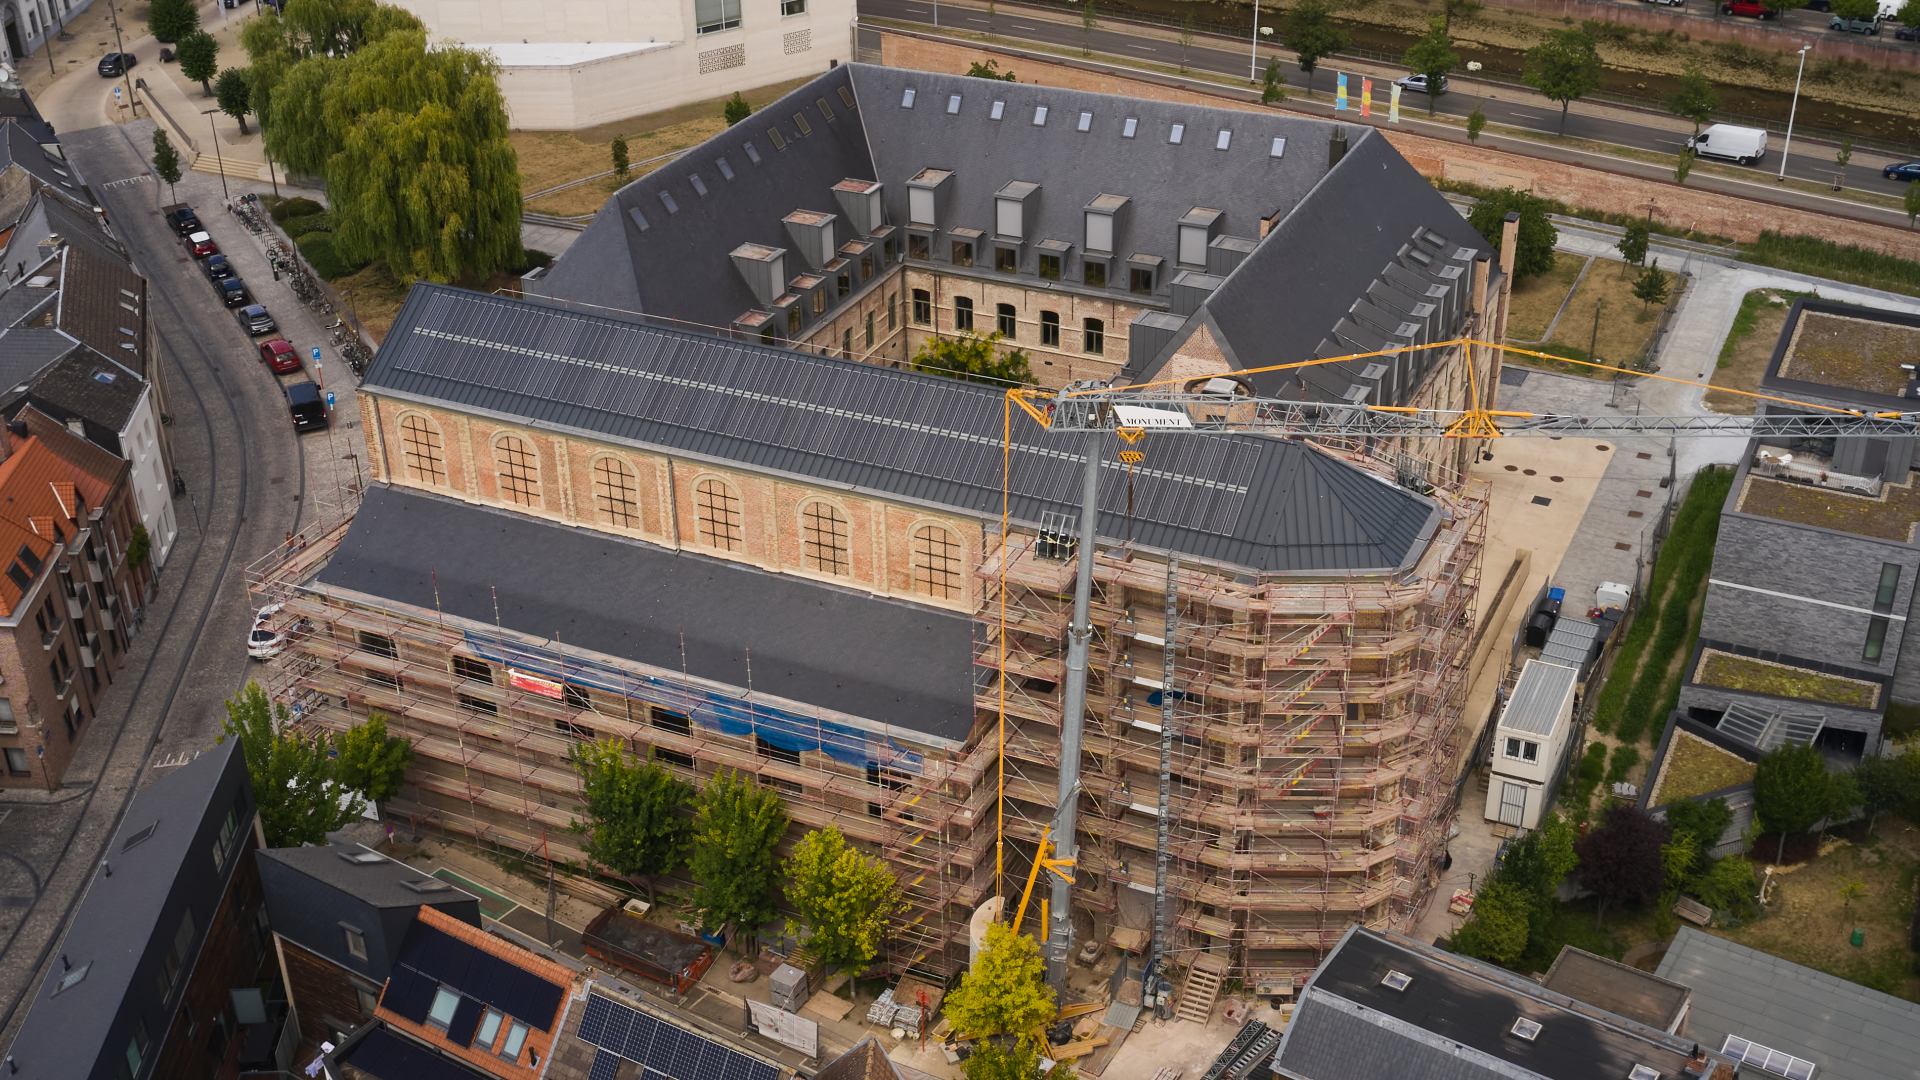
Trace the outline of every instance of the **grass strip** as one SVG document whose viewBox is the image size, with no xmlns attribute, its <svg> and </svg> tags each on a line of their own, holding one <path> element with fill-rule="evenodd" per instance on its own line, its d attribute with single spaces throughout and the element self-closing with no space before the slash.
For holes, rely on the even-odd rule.
<svg viewBox="0 0 1920 1080">
<path fill-rule="evenodd" d="M 1643 666 L 1627 696 L 1625 707 L 1613 731 L 1623 743 L 1635 742 L 1666 713 L 1658 708 L 1663 701 L 1677 700 L 1679 672 L 1669 672 L 1675 660 L 1697 635 L 1698 619 L 1690 609 L 1711 567 L 1721 507 L 1730 489 L 1733 471 L 1711 467 L 1697 475 L 1682 510 L 1686 528 L 1676 527 L 1662 552 L 1661 563 L 1667 563 L 1669 551 L 1673 556 L 1673 586 L 1661 606 L 1659 624 Z"/>
<path fill-rule="evenodd" d="M 1645 217 L 1573 206 L 1557 200 L 1535 196 L 1548 212 L 1570 217 L 1604 223 L 1623 228 L 1632 224 L 1648 224 L 1651 233 L 1700 243 L 1727 246 L 1735 243 L 1729 238 L 1696 230 L 1681 228 L 1666 222 L 1656 220 L 1649 223 Z M 1429 178 L 1434 187 L 1440 191 L 1484 198 L 1497 193 L 1500 189 L 1465 181 L 1442 178 Z"/>
<path fill-rule="evenodd" d="M 1909 295 L 1920 295 L 1920 261 L 1903 258 L 1853 244 L 1842 244 L 1819 237 L 1782 234 L 1770 230 L 1762 232 L 1757 240 L 1743 247 L 1742 261 Z"/>
</svg>

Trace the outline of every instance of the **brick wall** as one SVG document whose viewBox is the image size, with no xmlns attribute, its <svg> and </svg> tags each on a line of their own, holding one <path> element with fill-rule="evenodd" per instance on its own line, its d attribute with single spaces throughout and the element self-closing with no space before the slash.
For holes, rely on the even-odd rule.
<svg viewBox="0 0 1920 1080">
<path fill-rule="evenodd" d="M 300 1027 L 302 1047 L 316 1046 L 323 1041 L 338 1041 L 338 1033 L 349 1032 L 371 1016 L 361 1008 L 356 986 L 369 990 L 377 998 L 381 989 L 379 985 L 353 975 L 337 965 L 284 938 L 276 938 L 285 977 Z"/>
<path fill-rule="evenodd" d="M 253 986 L 271 968 L 266 943 L 257 920 L 265 902 L 255 860 L 256 835 L 250 828 L 237 857 L 239 861 L 217 910 L 212 913 L 179 1006 L 181 1021 L 169 1025 L 153 1077 L 203 1076 L 228 1079 L 236 1074 L 240 1030 L 231 1013 L 229 992 L 234 988 Z"/>
<path fill-rule="evenodd" d="M 1920 258 L 1920 236 L 1910 231 L 1841 218 L 1656 180 L 1529 157 L 1490 147 L 1478 147 L 1380 127 L 1391 143 L 1421 174 L 1500 187 L 1511 186 L 1580 207 L 1632 215 L 1646 215 L 1651 204 L 1656 219 L 1745 241 L 1755 240 L 1762 229 L 1821 237 L 1912 258 Z M 1255 111 L 1261 108 L 1245 100 L 1021 57 L 1015 62 L 1022 81 L 1105 93 Z M 1006 68 L 1008 56 L 995 50 L 883 33 L 882 57 L 886 66 L 961 73 L 975 60 L 998 59 Z M 1609 13 L 1635 14 L 1636 8 L 1590 4 Z M 1822 56 L 1834 42 L 1822 37 Z"/>
</svg>

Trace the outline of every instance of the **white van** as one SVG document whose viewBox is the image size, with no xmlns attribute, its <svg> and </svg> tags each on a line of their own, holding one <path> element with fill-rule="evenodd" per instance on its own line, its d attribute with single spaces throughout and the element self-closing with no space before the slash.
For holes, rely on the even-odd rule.
<svg viewBox="0 0 1920 1080">
<path fill-rule="evenodd" d="M 1707 127 L 1688 142 L 1699 156 L 1730 160 L 1742 165 L 1750 165 L 1764 158 L 1767 147 L 1768 133 L 1762 129 L 1716 124 Z"/>
<path fill-rule="evenodd" d="M 1876 18 L 1881 20 L 1896 19 L 1906 0 L 1878 0 L 1878 8 Z"/>
</svg>

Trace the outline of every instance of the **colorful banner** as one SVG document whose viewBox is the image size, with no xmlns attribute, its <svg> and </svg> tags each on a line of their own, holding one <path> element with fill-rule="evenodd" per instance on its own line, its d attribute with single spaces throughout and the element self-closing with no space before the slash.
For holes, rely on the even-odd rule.
<svg viewBox="0 0 1920 1080">
<path fill-rule="evenodd" d="M 1390 94 L 1390 104 L 1389 123 L 1399 124 L 1400 120 L 1400 105 L 1402 88 L 1397 82 L 1391 85 Z"/>
<path fill-rule="evenodd" d="M 1369 78 L 1362 78 L 1360 113 L 1363 118 L 1370 117 L 1371 113 L 1371 98 L 1373 87 L 1373 81 Z"/>
<path fill-rule="evenodd" d="M 563 685 L 559 682 L 523 672 L 510 667 L 507 670 L 509 678 L 509 685 L 515 688 L 555 699 L 562 699 L 564 695 Z"/>
<path fill-rule="evenodd" d="M 1336 110 L 1343 111 L 1348 110 L 1347 74 L 1339 73 L 1337 77 Z"/>
</svg>

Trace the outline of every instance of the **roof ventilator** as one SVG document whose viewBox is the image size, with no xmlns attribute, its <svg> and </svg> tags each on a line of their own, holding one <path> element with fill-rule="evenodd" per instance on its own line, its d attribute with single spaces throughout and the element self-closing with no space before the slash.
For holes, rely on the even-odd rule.
<svg viewBox="0 0 1920 1080">
<path fill-rule="evenodd" d="M 1510 1029 L 1510 1033 L 1524 1040 L 1531 1042 L 1536 1040 L 1542 1029 L 1542 1025 L 1537 1021 L 1526 1017 L 1517 1017 Z"/>
<path fill-rule="evenodd" d="M 1380 985 L 1397 992 L 1404 992 L 1413 979 L 1408 974 L 1395 970 L 1390 969 L 1380 981 Z"/>
</svg>

